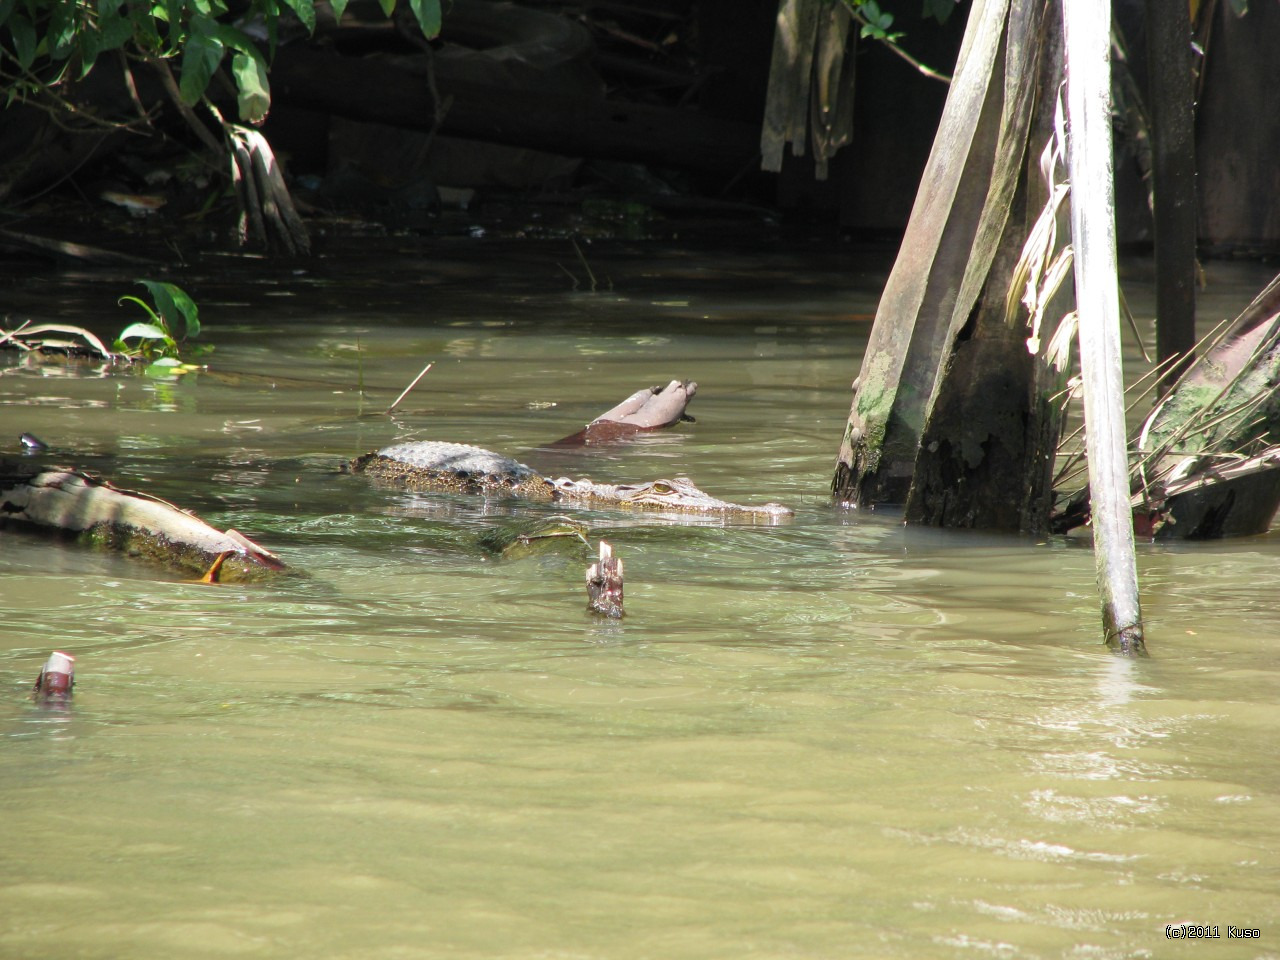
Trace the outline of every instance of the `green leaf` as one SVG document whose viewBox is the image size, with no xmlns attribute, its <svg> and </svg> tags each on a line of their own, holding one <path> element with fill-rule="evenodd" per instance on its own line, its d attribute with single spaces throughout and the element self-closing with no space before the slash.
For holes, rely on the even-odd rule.
<svg viewBox="0 0 1280 960">
<path fill-rule="evenodd" d="M 441 31 L 442 14 L 439 0 L 410 0 L 410 6 L 425 37 L 429 39 L 437 37 Z"/>
<path fill-rule="evenodd" d="M 313 0 L 282 0 L 296 14 L 299 20 L 310 33 L 314 32 L 316 25 L 316 15 Z"/>
<path fill-rule="evenodd" d="M 128 18 L 133 25 L 133 37 L 135 45 L 141 50 L 153 55 L 159 55 L 163 47 L 159 32 L 159 24 L 161 20 L 145 7 L 140 5 L 136 7 L 127 7 L 126 11 Z"/>
<path fill-rule="evenodd" d="M 211 21 L 212 25 L 210 32 L 215 37 L 227 48 L 252 56 L 259 52 L 252 38 L 237 28 L 224 24 Z"/>
<path fill-rule="evenodd" d="M 136 296 L 127 295 L 120 298 L 118 303 L 122 305 L 127 302 L 131 302 L 136 304 L 143 308 L 150 316 L 155 324 L 160 324 L 164 322 L 155 312 L 150 305 Z"/>
<path fill-rule="evenodd" d="M 932 18 L 940 24 L 946 23 L 950 16 L 955 11 L 957 4 L 957 0 L 924 0 L 922 14 L 925 19 Z"/>
<path fill-rule="evenodd" d="M 177 51 L 181 43 L 183 4 L 183 0 L 162 0 L 163 18 L 168 22 L 168 38 L 170 49 Z M 193 25 L 200 18 L 192 17 Z M 155 7 L 161 7 L 161 3 L 157 3 Z"/>
<path fill-rule="evenodd" d="M 224 48 L 220 40 L 203 32 L 193 32 L 188 35 L 184 48 L 181 68 L 180 91 L 183 102 L 190 105 L 197 103 L 203 95 L 224 54 Z"/>
<path fill-rule="evenodd" d="M 270 108 L 271 102 L 266 66 L 259 55 L 249 55 L 237 51 L 232 62 L 232 74 L 237 86 L 238 94 L 238 108 L 240 119 L 245 122 L 255 124 L 263 120 Z"/>
<path fill-rule="evenodd" d="M 200 331 L 197 305 L 181 287 L 171 283 L 147 280 L 140 280 L 150 293 L 163 326 L 167 329 L 167 334 L 176 340 L 197 337 Z"/>
<path fill-rule="evenodd" d="M 340 21 L 347 6 L 349 0 L 331 0 L 331 7 L 334 15 L 335 21 Z"/>
<path fill-rule="evenodd" d="M 57 4 L 52 10 L 45 27 L 44 42 L 47 54 L 54 60 L 62 60 L 69 56 L 74 49 L 79 26 L 74 15 L 76 9 L 65 4 Z"/>
<path fill-rule="evenodd" d="M 166 379 L 175 378 L 186 371 L 180 360 L 169 356 L 163 356 L 148 364 L 144 369 L 144 375 L 151 378 Z"/>
<path fill-rule="evenodd" d="M 396 4 L 396 0 L 379 0 L 381 8 L 385 16 L 390 17 L 395 9 Z"/>
<path fill-rule="evenodd" d="M 84 77 L 92 68 L 99 55 L 124 46 L 134 36 L 134 26 L 131 21 L 113 13 L 100 17 L 96 30 L 87 31 L 82 35 L 81 68 L 80 76 Z"/>
<path fill-rule="evenodd" d="M 35 57 L 37 42 L 35 29 L 27 18 L 19 13 L 14 13 L 9 20 L 8 26 L 13 39 L 15 54 L 20 65 L 24 70 L 30 69 Z"/>
<path fill-rule="evenodd" d="M 152 339 L 174 343 L 168 332 L 155 324 L 145 323 L 134 323 L 122 330 L 116 341 L 120 342 L 130 339 Z"/>
</svg>

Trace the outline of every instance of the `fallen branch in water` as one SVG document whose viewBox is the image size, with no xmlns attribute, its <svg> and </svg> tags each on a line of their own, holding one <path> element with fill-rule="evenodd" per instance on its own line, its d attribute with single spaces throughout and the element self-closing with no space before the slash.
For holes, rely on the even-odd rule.
<svg viewBox="0 0 1280 960">
<path fill-rule="evenodd" d="M 76 326 L 57 324 L 40 324 L 33 326 L 28 321 L 12 331 L 0 330 L 0 348 L 7 343 L 25 351 L 54 350 L 71 354 L 77 352 L 92 353 L 103 359 L 110 360 L 126 359 L 123 355 L 109 351 L 99 338 L 86 329 Z M 39 334 L 49 332 L 61 333 L 81 338 L 85 344 L 62 340 L 50 340 L 46 338 L 33 339 Z"/>
</svg>

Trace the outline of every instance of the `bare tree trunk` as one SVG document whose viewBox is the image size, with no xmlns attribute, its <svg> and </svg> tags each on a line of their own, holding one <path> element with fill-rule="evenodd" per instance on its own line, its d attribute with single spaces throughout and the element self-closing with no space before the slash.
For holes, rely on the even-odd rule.
<svg viewBox="0 0 1280 960">
<path fill-rule="evenodd" d="M 1058 384 L 1038 337 L 1030 340 L 1020 311 L 1010 314 L 1008 293 L 1029 225 L 1044 204 L 1047 190 L 1029 173 L 1049 136 L 1060 60 L 1045 28 L 1046 4 L 1032 0 L 989 0 L 972 8 L 960 61 L 902 247 L 881 300 L 842 445 L 832 490 L 839 500 L 855 505 L 906 504 L 908 520 L 914 523 L 1042 531 L 1048 524 L 1050 469 L 1059 434 L 1057 412 L 1047 399 Z"/>
<path fill-rule="evenodd" d="M 948 345 L 966 319 L 977 292 L 973 283 L 965 284 L 987 192 L 999 129 L 1000 101 L 997 61 L 1001 53 L 1009 0 L 975 0 L 970 13 L 955 75 L 899 253 L 882 294 L 841 448 L 833 490 L 838 500 L 858 506 L 905 503 L 921 438 Z M 960 302 L 960 286 L 968 286 L 968 303 Z"/>
<path fill-rule="evenodd" d="M 1046 350 L 1029 338 L 1023 312 L 1009 313 L 1009 290 L 1027 237 L 1050 197 L 1036 170 L 1042 147 L 1053 138 L 1054 99 L 1040 100 L 1038 92 L 1057 90 L 1061 77 L 1060 51 L 1045 31 L 1045 7 L 1014 2 L 1010 9 L 1003 63 L 1002 109 L 995 164 L 976 247 L 989 264 L 983 287 L 967 321 L 954 338 L 918 450 L 905 512 L 908 522 L 932 525 L 1045 532 L 1052 504 L 1052 463 L 1060 432 L 1060 408 L 1046 399 L 1061 389 L 1064 377 L 1046 362 Z M 1066 312 L 1056 301 L 1051 311 Z"/>
</svg>

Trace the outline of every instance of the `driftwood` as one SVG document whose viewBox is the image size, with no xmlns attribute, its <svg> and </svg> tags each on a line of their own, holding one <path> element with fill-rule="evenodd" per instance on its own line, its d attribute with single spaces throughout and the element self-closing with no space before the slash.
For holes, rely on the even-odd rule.
<svg viewBox="0 0 1280 960">
<path fill-rule="evenodd" d="M 233 530 L 220 531 L 175 505 L 148 495 L 116 488 L 104 481 L 76 472 L 61 469 L 39 470 L 22 465 L 0 464 L 0 529 L 27 530 L 66 538 L 150 561 L 197 577 L 207 571 L 222 557 L 221 576 L 222 582 L 255 580 L 286 570 L 280 558 Z"/>
<path fill-rule="evenodd" d="M 1280 505 L 1280 402 L 1275 386 L 1280 373 L 1280 279 L 1275 278 L 1225 332 L 1220 342 L 1210 346 L 1203 359 L 1187 368 L 1173 388 L 1148 417 L 1139 435 L 1135 514 L 1150 518 L 1150 535 L 1165 539 L 1203 539 L 1264 533 L 1269 528 Z"/>
<path fill-rule="evenodd" d="M 1280 505 L 1280 451 L 1273 450 L 1262 454 L 1209 469 L 1166 485 L 1162 500 L 1155 505 L 1145 499 L 1134 504 L 1135 525 L 1141 522 L 1142 533 L 1156 539 L 1203 540 L 1262 534 L 1269 529 Z"/>
<path fill-rule="evenodd" d="M 20 252 L 33 252 L 41 254 L 52 254 L 56 258 L 108 265 L 121 265 L 154 268 L 154 262 L 145 258 L 84 244 L 59 240 L 7 229 L 0 229 L 0 248 L 6 248 Z"/>
</svg>

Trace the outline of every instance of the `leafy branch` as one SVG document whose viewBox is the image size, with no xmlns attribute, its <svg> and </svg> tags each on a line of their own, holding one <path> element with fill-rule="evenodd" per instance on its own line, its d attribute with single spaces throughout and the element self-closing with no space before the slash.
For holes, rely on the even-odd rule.
<svg viewBox="0 0 1280 960">
<path fill-rule="evenodd" d="M 202 100 L 216 72 L 227 62 L 236 88 L 240 121 L 257 124 L 265 118 L 271 102 L 267 68 L 277 46 L 282 18 L 293 17 L 311 34 L 317 29 L 317 0 L 252 0 L 233 18 L 226 0 L 0 0 L 0 77 L 3 81 L 4 106 L 30 99 L 52 98 L 54 88 L 84 78 L 106 52 L 121 51 L 132 58 L 178 64 L 180 100 L 190 108 Z M 385 15 L 392 16 L 398 2 L 406 3 L 426 37 L 436 37 L 441 27 L 441 0 L 378 0 Z M 349 0 L 330 0 L 334 18 L 341 18 Z"/>
<path fill-rule="evenodd" d="M 860 38 L 879 41 L 924 76 L 950 84 L 951 77 L 928 66 L 903 49 L 899 42 L 905 33 L 891 30 L 895 18 L 892 13 L 882 10 L 877 0 L 841 0 L 853 18 L 860 26 Z M 941 23 L 945 21 L 959 0 L 925 0 L 925 15 L 933 17 Z"/>
</svg>

